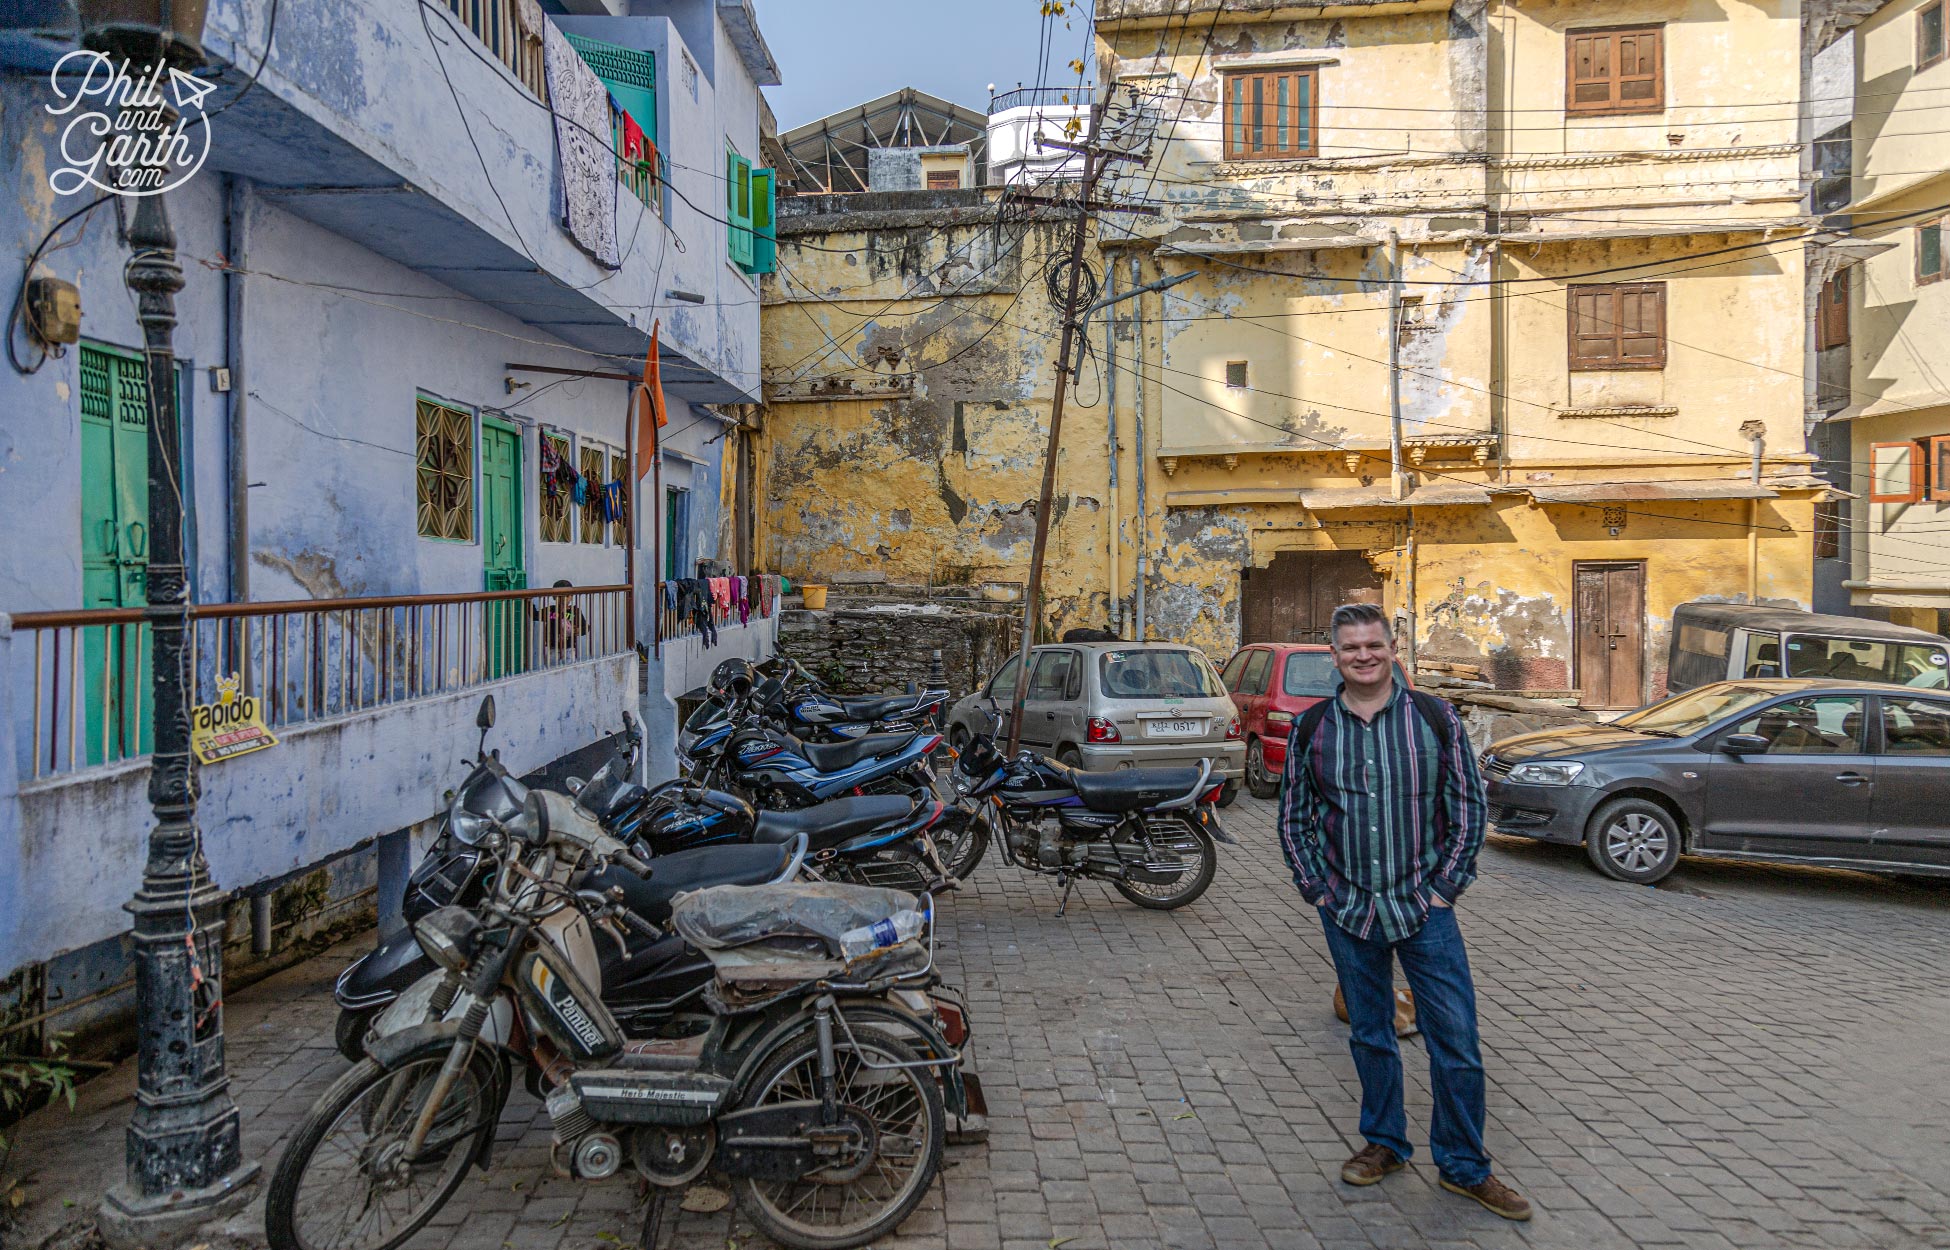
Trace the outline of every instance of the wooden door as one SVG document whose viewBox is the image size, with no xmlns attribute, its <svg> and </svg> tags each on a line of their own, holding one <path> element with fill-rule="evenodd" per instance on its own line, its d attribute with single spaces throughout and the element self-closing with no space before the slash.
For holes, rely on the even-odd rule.
<svg viewBox="0 0 1950 1250">
<path fill-rule="evenodd" d="M 139 608 L 147 604 L 149 409 L 145 362 L 141 355 L 84 343 L 79 349 L 83 579 L 84 608 Z M 85 704 L 85 763 L 97 764 L 138 754 L 150 741 L 150 688 L 146 636 L 140 625 L 90 627 L 83 632 L 80 681 Z"/>
<path fill-rule="evenodd" d="M 485 589 L 494 590 L 526 589 L 522 516 L 521 441 L 516 428 L 497 421 L 483 421 L 481 436 L 481 507 Z M 521 601 L 498 601 L 488 604 L 485 614 L 485 652 L 490 677 L 523 670 L 525 666 L 527 605 Z"/>
<path fill-rule="evenodd" d="M 1575 564 L 1575 680 L 1583 693 L 1582 704 L 1589 709 L 1637 708 L 1644 700 L 1645 566 L 1642 561 Z"/>
<path fill-rule="evenodd" d="M 1347 602 L 1381 603 L 1381 580 L 1359 551 L 1279 552 L 1267 568 L 1253 568 L 1242 571 L 1241 644 L 1287 642 L 1326 643 L 1333 610 Z"/>
</svg>

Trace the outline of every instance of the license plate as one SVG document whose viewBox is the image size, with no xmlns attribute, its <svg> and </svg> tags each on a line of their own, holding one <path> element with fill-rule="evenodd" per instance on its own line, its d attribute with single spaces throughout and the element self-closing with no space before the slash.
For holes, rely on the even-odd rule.
<svg viewBox="0 0 1950 1250">
<path fill-rule="evenodd" d="M 1153 737 L 1192 737 L 1204 734 L 1204 723 L 1197 720 L 1154 720 L 1147 722 L 1147 735 Z"/>
</svg>

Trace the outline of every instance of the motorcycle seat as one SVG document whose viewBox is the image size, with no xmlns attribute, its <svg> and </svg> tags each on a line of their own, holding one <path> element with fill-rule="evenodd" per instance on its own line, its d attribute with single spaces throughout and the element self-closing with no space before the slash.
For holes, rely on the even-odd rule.
<svg viewBox="0 0 1950 1250">
<path fill-rule="evenodd" d="M 764 811 L 757 814 L 753 840 L 758 843 L 782 843 L 791 841 L 797 834 L 806 833 L 811 851 L 822 850 L 853 837 L 901 822 L 912 814 L 915 804 L 908 798 L 896 795 L 844 797 L 793 811 Z"/>
<path fill-rule="evenodd" d="M 919 695 L 896 695 L 882 697 L 855 699 L 840 699 L 835 701 L 852 720 L 879 720 L 903 713 L 911 713 L 919 706 L 926 706 Z"/>
<path fill-rule="evenodd" d="M 1069 770 L 1069 778 L 1088 809 L 1105 812 L 1124 812 L 1141 810 L 1185 796 L 1200 779 L 1200 769 L 1193 767 L 1160 767 L 1101 772 L 1088 772 L 1076 769 Z"/>
<path fill-rule="evenodd" d="M 838 772 L 866 760 L 893 753 L 902 749 L 921 735 L 914 733 L 892 733 L 888 734 L 870 734 L 848 741 L 830 744 L 800 743 L 801 754 L 820 772 Z"/>
<path fill-rule="evenodd" d="M 585 874 L 576 887 L 602 891 L 621 886 L 626 907 L 649 922 L 660 925 L 670 920 L 672 899 L 680 893 L 717 885 L 759 885 L 773 881 L 785 869 L 790 851 L 785 846 L 766 844 L 705 847 L 660 856 L 651 861 L 652 874 L 647 880 L 617 865 L 600 872 Z"/>
</svg>

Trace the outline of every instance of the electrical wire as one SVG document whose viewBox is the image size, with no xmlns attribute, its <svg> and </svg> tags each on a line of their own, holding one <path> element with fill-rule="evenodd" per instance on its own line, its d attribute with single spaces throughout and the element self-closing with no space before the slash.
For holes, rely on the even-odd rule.
<svg viewBox="0 0 1950 1250">
<path fill-rule="evenodd" d="M 6 325 L 6 353 L 10 364 L 18 375 L 29 376 L 39 371 L 52 353 L 48 347 L 37 344 L 41 354 L 31 367 L 23 364 L 17 353 L 14 341 L 15 328 L 29 320 L 30 316 L 25 304 L 26 290 L 33 277 L 34 270 L 48 249 L 48 245 L 62 229 L 75 220 L 86 216 L 114 196 L 105 193 L 60 219 L 45 234 L 29 256 L 16 291 Z M 84 222 L 82 234 L 87 230 Z"/>
</svg>

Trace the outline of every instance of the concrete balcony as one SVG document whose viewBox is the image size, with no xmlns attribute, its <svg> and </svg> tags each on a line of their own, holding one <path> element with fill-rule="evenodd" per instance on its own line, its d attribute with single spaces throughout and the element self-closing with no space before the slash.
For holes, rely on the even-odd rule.
<svg viewBox="0 0 1950 1250">
<path fill-rule="evenodd" d="M 545 336 L 624 362 L 642 357 L 653 321 L 660 320 L 665 387 L 676 401 L 749 403 L 757 398 L 757 321 L 754 289 L 726 266 L 721 156 L 684 152 L 685 169 L 664 165 L 669 181 L 644 198 L 625 180 L 617 181 L 615 229 L 622 267 L 611 271 L 583 252 L 559 224 L 560 181 L 553 116 L 545 101 L 541 32 L 515 29 L 514 4 L 403 5 L 383 0 L 356 0 L 330 7 L 285 3 L 273 10 L 272 0 L 214 0 L 204 38 L 217 88 L 204 103 L 213 120 L 205 178 L 219 171 L 250 179 L 264 199 L 533 326 Z M 42 73 L 71 44 L 73 15 L 29 13 L 9 17 L 0 31 L 0 65 Z M 669 90 L 659 69 L 658 152 L 671 154 L 670 134 L 719 130 L 709 81 L 696 93 Z M 629 44 L 658 54 L 660 67 L 692 58 L 668 18 L 592 19 L 630 32 Z"/>
</svg>

